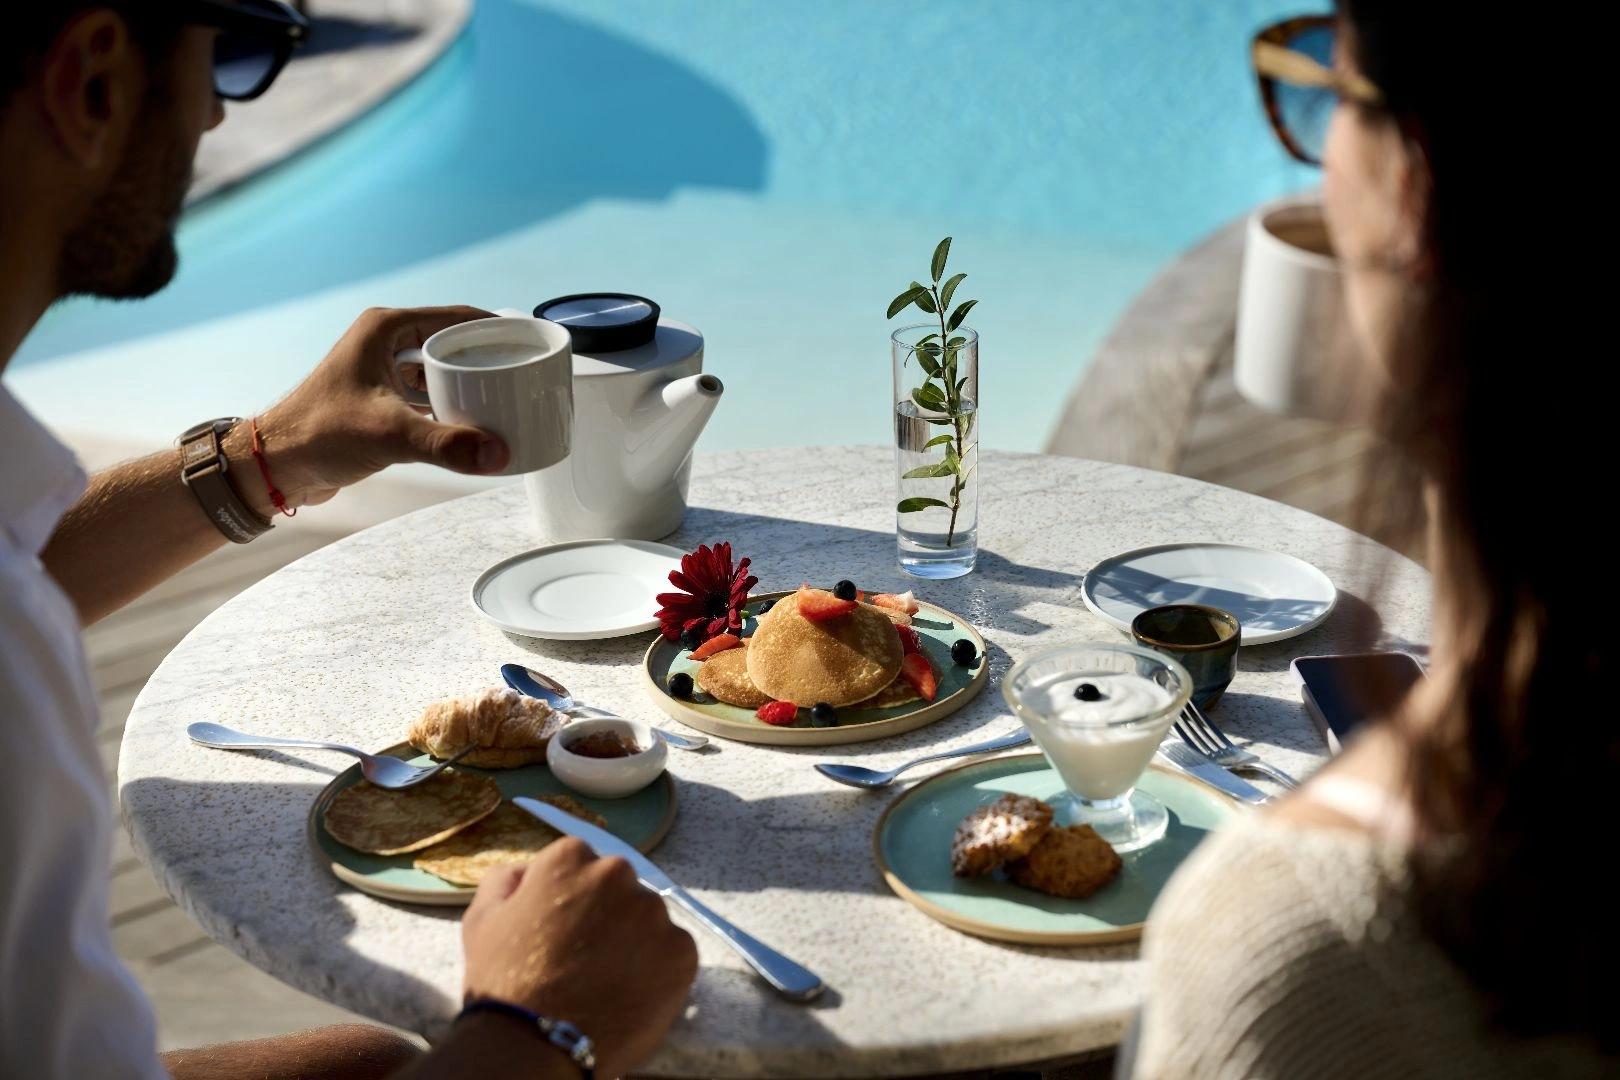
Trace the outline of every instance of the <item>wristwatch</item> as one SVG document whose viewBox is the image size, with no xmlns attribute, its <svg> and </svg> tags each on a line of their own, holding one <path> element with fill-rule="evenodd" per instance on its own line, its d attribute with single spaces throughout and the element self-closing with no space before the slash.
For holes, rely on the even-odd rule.
<svg viewBox="0 0 1620 1080">
<path fill-rule="evenodd" d="M 243 500 L 228 478 L 229 463 L 223 452 L 222 439 L 240 421 L 241 417 L 229 417 L 205 421 L 187 430 L 177 440 L 181 453 L 181 480 L 193 493 L 205 513 L 227 539 L 238 544 L 248 543 L 272 528 L 272 522 L 261 517 Z"/>
</svg>

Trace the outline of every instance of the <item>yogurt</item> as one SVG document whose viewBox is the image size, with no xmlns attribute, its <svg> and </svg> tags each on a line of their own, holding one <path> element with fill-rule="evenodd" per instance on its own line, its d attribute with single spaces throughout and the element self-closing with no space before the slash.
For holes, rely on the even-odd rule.
<svg viewBox="0 0 1620 1080">
<path fill-rule="evenodd" d="M 1135 786 L 1175 717 L 1167 714 L 1150 722 L 1136 723 L 1167 709 L 1173 702 L 1172 694 L 1157 682 L 1134 673 L 1097 673 L 1085 675 L 1055 675 L 1034 683 L 1021 694 L 1022 703 L 1032 716 L 1026 717 L 1033 736 L 1073 794 L 1089 801 L 1104 801 L 1124 796 Z M 1075 697 L 1083 683 L 1097 689 L 1089 701 Z"/>
</svg>

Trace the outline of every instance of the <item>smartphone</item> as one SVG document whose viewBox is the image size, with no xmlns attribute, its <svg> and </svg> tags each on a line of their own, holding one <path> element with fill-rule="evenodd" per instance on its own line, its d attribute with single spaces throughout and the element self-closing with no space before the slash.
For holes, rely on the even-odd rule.
<svg viewBox="0 0 1620 1080">
<path fill-rule="evenodd" d="M 1336 755 L 1361 723 L 1389 714 L 1425 674 L 1417 660 L 1406 653 L 1389 652 L 1351 655 L 1298 657 L 1290 665 L 1301 682 L 1302 697 L 1308 711 L 1327 742 L 1331 753 Z"/>
</svg>

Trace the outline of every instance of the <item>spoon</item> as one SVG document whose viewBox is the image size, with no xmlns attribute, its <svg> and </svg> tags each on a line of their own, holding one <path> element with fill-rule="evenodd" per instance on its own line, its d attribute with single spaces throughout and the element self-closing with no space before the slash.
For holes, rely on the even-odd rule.
<svg viewBox="0 0 1620 1080">
<path fill-rule="evenodd" d="M 880 771 L 852 765 L 827 763 L 816 763 L 815 769 L 829 779 L 850 786 L 864 788 L 877 788 L 889 784 L 902 772 L 924 763 L 1009 749 L 1027 744 L 1032 740 L 1028 731 L 1021 729 L 992 740 L 919 758 L 887 771 Z"/>
<path fill-rule="evenodd" d="M 585 716 L 618 719 L 615 714 L 578 703 L 570 695 L 564 686 L 550 677 L 520 664 L 502 664 L 501 673 L 508 686 L 520 693 L 543 700 L 555 710 L 563 713 L 578 712 Z M 652 729 L 668 744 L 680 750 L 697 751 L 708 745 L 709 739 L 705 737 L 679 735 L 652 724 Z"/>
<path fill-rule="evenodd" d="M 401 789 L 416 785 L 432 777 L 473 749 L 469 746 L 451 758 L 431 766 L 414 766 L 391 756 L 372 754 L 347 745 L 329 742 L 251 735 L 212 722 L 197 722 L 187 726 L 187 735 L 195 742 L 211 748 L 233 750 L 293 748 L 336 750 L 350 754 L 359 759 L 362 773 L 367 780 L 380 788 Z"/>
</svg>

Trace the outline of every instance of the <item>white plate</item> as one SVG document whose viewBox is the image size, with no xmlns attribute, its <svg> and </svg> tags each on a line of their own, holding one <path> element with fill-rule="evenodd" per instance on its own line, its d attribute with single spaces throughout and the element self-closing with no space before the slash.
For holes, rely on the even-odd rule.
<svg viewBox="0 0 1620 1080">
<path fill-rule="evenodd" d="M 556 640 L 584 640 L 624 636 L 657 628 L 657 594 L 673 590 L 668 573 L 679 568 L 682 551 L 667 545 L 641 541 L 587 540 L 543 547 L 505 560 L 485 570 L 472 587 L 471 600 L 475 609 L 496 626 L 517 635 Z"/>
<path fill-rule="evenodd" d="M 1242 626 L 1242 644 L 1248 646 L 1287 639 L 1304 633 L 1325 621 L 1335 605 L 1338 591 L 1321 570 L 1293 556 L 1243 546 L 1222 544 L 1172 544 L 1139 549 L 1106 559 L 1086 574 L 1082 595 L 1088 608 L 1128 634 L 1137 613 L 1164 604 L 1195 603 L 1217 607 L 1237 616 Z"/>
</svg>

